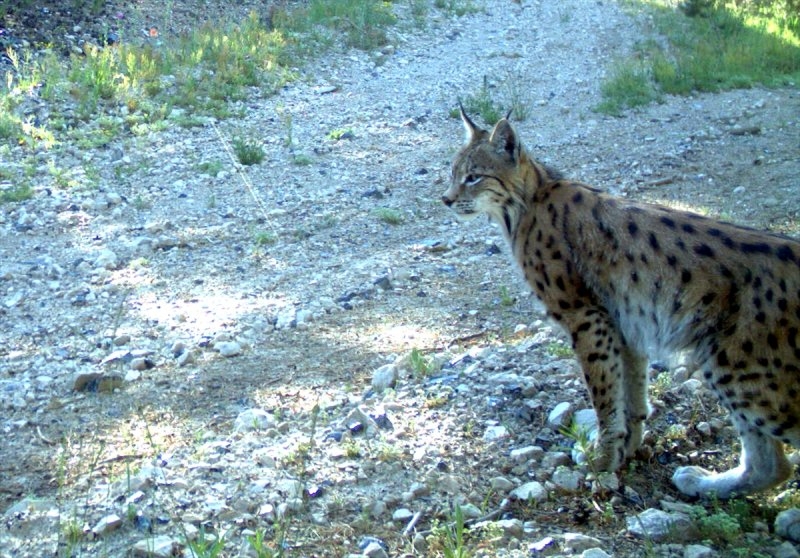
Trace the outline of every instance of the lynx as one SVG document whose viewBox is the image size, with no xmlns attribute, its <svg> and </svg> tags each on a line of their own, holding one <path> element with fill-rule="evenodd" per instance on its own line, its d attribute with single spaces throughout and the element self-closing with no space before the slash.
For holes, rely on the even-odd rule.
<svg viewBox="0 0 800 558">
<path fill-rule="evenodd" d="M 613 197 L 587 185 L 565 179 L 530 157 L 508 119 L 501 119 L 490 132 L 475 125 L 461 108 L 461 114 L 467 133 L 467 142 L 454 159 L 451 184 L 443 196 L 443 202 L 462 217 L 486 214 L 499 225 L 528 284 L 571 338 L 598 421 L 594 466 L 599 470 L 615 471 L 641 447 L 644 422 L 650 411 L 647 393 L 649 361 L 677 351 L 688 351 L 707 383 L 728 411 L 741 439 L 740 465 L 719 474 L 694 466 L 679 467 L 672 481 L 685 495 L 727 498 L 766 489 L 785 481 L 793 473 L 782 444 L 800 445 L 800 243 L 784 237 L 713 220 L 690 213 Z"/>
</svg>

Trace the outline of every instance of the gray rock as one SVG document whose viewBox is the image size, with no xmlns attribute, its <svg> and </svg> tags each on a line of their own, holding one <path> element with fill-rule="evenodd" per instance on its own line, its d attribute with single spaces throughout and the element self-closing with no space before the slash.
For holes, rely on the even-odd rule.
<svg viewBox="0 0 800 558">
<path fill-rule="evenodd" d="M 612 556 L 603 550 L 599 548 L 592 548 L 586 550 L 580 554 L 580 558 L 612 558 Z"/>
<path fill-rule="evenodd" d="M 564 547 L 574 553 L 579 553 L 590 549 L 602 547 L 603 545 L 599 539 L 579 533 L 566 533 L 563 535 L 564 539 Z"/>
<path fill-rule="evenodd" d="M 796 508 L 790 508 L 779 513 L 775 520 L 775 530 L 776 534 L 783 538 L 787 539 L 793 542 L 800 542 L 800 509 Z"/>
<path fill-rule="evenodd" d="M 109 249 L 102 249 L 95 259 L 94 262 L 95 267 L 111 270 L 117 269 L 119 266 L 119 262 L 116 253 Z"/>
<path fill-rule="evenodd" d="M 571 403 L 567 402 L 561 402 L 552 409 L 548 416 L 547 426 L 555 430 L 559 430 L 566 427 L 569 423 L 572 417 L 573 407 Z"/>
<path fill-rule="evenodd" d="M 134 543 L 133 552 L 134 557 L 151 558 L 169 558 L 181 555 L 183 547 L 179 541 L 168 536 L 152 536 Z"/>
<path fill-rule="evenodd" d="M 119 528 L 122 524 L 122 518 L 115 514 L 112 514 L 104 517 L 95 524 L 91 531 L 96 536 L 101 536 L 109 533 Z"/>
<path fill-rule="evenodd" d="M 713 558 L 717 556 L 717 553 L 713 549 L 703 545 L 696 544 L 692 544 L 685 547 L 684 552 L 684 558 Z"/>
<path fill-rule="evenodd" d="M 511 519 L 502 519 L 495 522 L 495 525 L 499 527 L 503 532 L 505 536 L 513 538 L 523 538 L 524 532 L 523 523 L 518 519 L 515 518 Z"/>
<path fill-rule="evenodd" d="M 582 488 L 585 477 L 581 472 L 572 469 L 566 466 L 559 466 L 553 473 L 550 480 L 559 490 L 566 492 L 577 492 Z"/>
<path fill-rule="evenodd" d="M 491 488 L 499 493 L 504 494 L 513 489 L 514 485 L 511 481 L 504 477 L 499 476 L 490 479 L 490 484 Z"/>
<path fill-rule="evenodd" d="M 509 495 L 511 498 L 524 501 L 545 501 L 549 495 L 543 484 L 537 481 L 531 481 L 522 485 L 511 491 Z"/>
<path fill-rule="evenodd" d="M 684 543 L 696 538 L 698 533 L 695 525 L 687 515 L 679 512 L 670 513 L 654 508 L 650 508 L 641 513 L 627 518 L 627 526 L 629 533 L 638 538 L 661 542 L 668 540 L 673 542 Z"/>
<path fill-rule="evenodd" d="M 783 543 L 773 550 L 772 556 L 775 558 L 796 558 L 800 557 L 800 553 L 792 543 L 788 541 L 784 541 Z"/>
<path fill-rule="evenodd" d="M 398 379 L 398 367 L 394 364 L 387 364 L 380 367 L 373 372 L 372 385 L 373 390 L 380 393 L 390 388 L 394 388 Z"/>
<path fill-rule="evenodd" d="M 381 545 L 377 542 L 370 542 L 364 550 L 362 555 L 370 558 L 388 558 L 388 555 Z"/>
</svg>

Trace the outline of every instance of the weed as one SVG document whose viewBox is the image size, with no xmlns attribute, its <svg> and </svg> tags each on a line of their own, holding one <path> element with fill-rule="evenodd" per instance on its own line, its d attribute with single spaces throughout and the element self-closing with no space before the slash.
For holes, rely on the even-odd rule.
<svg viewBox="0 0 800 558">
<path fill-rule="evenodd" d="M 512 306 L 516 303 L 516 299 L 511 293 L 510 289 L 504 285 L 499 288 L 499 299 L 502 306 L 508 307 Z"/>
<path fill-rule="evenodd" d="M 189 550 L 193 558 L 217 558 L 224 548 L 224 544 L 225 532 L 217 537 L 206 535 L 205 528 L 201 526 L 200 530 L 196 538 L 190 541 L 186 541 Z"/>
<path fill-rule="evenodd" d="M 33 197 L 33 191 L 29 184 L 21 184 L 5 189 L 0 189 L 0 205 L 7 203 L 18 203 L 29 199 Z"/>
<path fill-rule="evenodd" d="M 257 231 L 254 235 L 254 243 L 258 246 L 262 246 L 274 244 L 278 238 L 274 232 L 270 231 L 265 231 Z"/>
<path fill-rule="evenodd" d="M 405 219 L 402 213 L 395 209 L 384 207 L 374 209 L 374 213 L 381 222 L 391 225 L 399 225 L 403 223 Z"/>
<path fill-rule="evenodd" d="M 568 345 L 562 342 L 558 341 L 553 342 L 549 343 L 545 346 L 545 350 L 548 355 L 555 358 L 567 358 L 574 357 L 574 352 L 572 348 Z"/>
<path fill-rule="evenodd" d="M 669 391 L 672 386 L 672 375 L 668 372 L 662 372 L 657 375 L 655 379 L 651 384 L 651 393 L 654 398 L 660 398 Z"/>
<path fill-rule="evenodd" d="M 355 137 L 353 132 L 351 128 L 346 128 L 342 129 L 335 129 L 331 131 L 327 134 L 327 138 L 335 141 L 339 141 L 343 139 L 352 139 Z"/>
<path fill-rule="evenodd" d="M 265 153 L 261 144 L 252 140 L 247 140 L 239 138 L 235 138 L 232 143 L 234 152 L 239 162 L 243 165 L 248 166 L 261 163 L 265 157 Z"/>
<path fill-rule="evenodd" d="M 422 352 L 415 348 L 413 348 L 409 356 L 409 364 L 414 375 L 419 378 L 423 378 L 429 375 L 434 369 L 433 359 L 428 357 L 424 356 Z"/>
<path fill-rule="evenodd" d="M 480 8 L 471 0 L 434 0 L 434 6 L 438 9 L 457 16 L 460 17 L 480 11 Z"/>
<path fill-rule="evenodd" d="M 439 551 L 444 558 L 469 558 L 471 554 L 466 546 L 466 536 L 470 530 L 467 528 L 462 508 L 456 503 L 451 513 L 449 520 L 445 525 L 441 525 L 434 528 L 428 538 L 428 542 L 432 550 Z"/>
<path fill-rule="evenodd" d="M 486 125 L 491 127 L 499 121 L 503 115 L 492 95 L 488 82 L 488 78 L 484 76 L 481 88 L 475 94 L 465 97 L 461 102 L 467 112 L 471 114 L 477 114 L 482 118 Z M 460 114 L 456 110 L 456 117 Z"/>
<path fill-rule="evenodd" d="M 218 174 L 222 170 L 223 166 L 222 162 L 218 161 L 203 161 L 197 165 L 197 169 L 202 173 L 214 176 Z"/>
<path fill-rule="evenodd" d="M 697 527 L 702 539 L 711 541 L 715 545 L 727 546 L 741 538 L 742 534 L 741 525 L 737 519 L 721 509 L 717 509 L 712 514 L 700 506 L 693 506 L 691 512 L 692 519 Z"/>
</svg>

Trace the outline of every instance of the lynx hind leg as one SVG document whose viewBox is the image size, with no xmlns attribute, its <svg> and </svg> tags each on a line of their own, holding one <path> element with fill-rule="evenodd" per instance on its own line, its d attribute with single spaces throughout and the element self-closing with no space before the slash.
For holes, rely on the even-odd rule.
<svg viewBox="0 0 800 558">
<path fill-rule="evenodd" d="M 644 423 L 650 412 L 648 397 L 648 359 L 627 347 L 623 354 L 625 400 L 626 406 L 626 425 L 627 435 L 625 447 L 625 459 L 633 457 L 642 444 L 644 429 Z"/>
<path fill-rule="evenodd" d="M 739 466 L 721 473 L 715 473 L 696 466 L 679 467 L 672 477 L 673 482 L 682 493 L 691 496 L 712 496 L 722 499 L 726 499 L 736 496 L 741 496 L 772 487 L 788 479 L 792 474 L 792 467 L 784 454 L 783 443 L 742 422 L 740 418 L 736 425 L 739 431 L 742 447 Z"/>
</svg>

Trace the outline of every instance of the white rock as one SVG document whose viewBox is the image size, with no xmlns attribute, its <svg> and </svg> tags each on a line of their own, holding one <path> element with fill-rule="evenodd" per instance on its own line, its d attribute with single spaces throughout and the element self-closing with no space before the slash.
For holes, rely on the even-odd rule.
<svg viewBox="0 0 800 558">
<path fill-rule="evenodd" d="M 363 551 L 363 555 L 369 558 L 388 558 L 388 554 L 386 552 L 380 544 L 376 542 L 371 542 Z"/>
<path fill-rule="evenodd" d="M 109 249 L 102 249 L 98 254 L 94 261 L 95 267 L 111 270 L 117 269 L 119 264 L 117 255 L 113 251 Z"/>
<path fill-rule="evenodd" d="M 392 520 L 398 522 L 402 522 L 404 523 L 408 521 L 413 517 L 414 513 L 410 509 L 406 508 L 399 508 L 393 512 L 392 516 Z"/>
<path fill-rule="evenodd" d="M 523 463 L 533 459 L 540 459 L 544 454 L 544 450 L 538 446 L 527 446 L 525 447 L 512 450 L 511 449 L 510 456 L 512 460 L 519 463 Z"/>
<path fill-rule="evenodd" d="M 257 430 L 264 430 L 275 425 L 276 421 L 273 415 L 261 409 L 256 408 L 244 411 L 237 416 L 234 425 L 234 432 L 243 432 Z"/>
<path fill-rule="evenodd" d="M 488 442 L 503 439 L 508 437 L 509 435 L 508 431 L 506 427 L 501 425 L 488 426 L 483 435 L 483 440 Z"/>
<path fill-rule="evenodd" d="M 511 519 L 502 519 L 495 522 L 495 523 L 503 532 L 507 536 L 515 538 L 522 538 L 524 534 L 524 530 L 522 522 L 518 519 L 515 518 Z"/>
<path fill-rule="evenodd" d="M 580 554 L 580 558 L 612 558 L 612 556 L 603 550 L 599 548 L 592 548 L 586 550 Z"/>
<path fill-rule="evenodd" d="M 223 341 L 214 344 L 214 349 L 219 352 L 220 355 L 224 357 L 231 357 L 239 355 L 242 351 L 242 347 L 238 342 L 232 341 Z"/>
<path fill-rule="evenodd" d="M 548 495 L 547 491 L 543 484 L 537 481 L 531 481 L 522 485 L 511 491 L 509 495 L 511 498 L 524 501 L 545 501 Z"/>
</svg>

